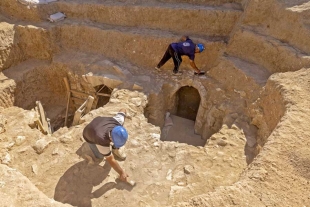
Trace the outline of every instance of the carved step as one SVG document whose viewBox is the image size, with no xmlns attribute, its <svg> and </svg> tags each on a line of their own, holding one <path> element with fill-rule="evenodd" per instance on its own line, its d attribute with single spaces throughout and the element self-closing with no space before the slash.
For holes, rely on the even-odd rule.
<svg viewBox="0 0 310 207">
<path fill-rule="evenodd" d="M 236 32 L 230 41 L 227 51 L 229 55 L 237 57 L 255 63 L 264 67 L 272 73 L 280 72 L 295 71 L 300 69 L 304 67 L 310 67 L 310 56 L 307 54 L 284 42 L 283 42 L 278 39 L 260 33 L 256 31 L 251 30 L 251 28 L 242 28 Z"/>
</svg>

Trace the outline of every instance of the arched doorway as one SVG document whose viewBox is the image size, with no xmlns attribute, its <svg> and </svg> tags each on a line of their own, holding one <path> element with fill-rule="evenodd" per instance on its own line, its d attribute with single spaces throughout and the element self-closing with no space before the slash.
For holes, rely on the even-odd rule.
<svg viewBox="0 0 310 207">
<path fill-rule="evenodd" d="M 200 135 L 195 133 L 195 123 L 201 99 L 200 94 L 196 88 L 189 86 L 183 86 L 177 90 L 172 98 L 172 102 L 173 104 L 170 111 L 172 113 L 166 113 L 165 122 L 164 126 L 162 130 L 161 139 L 163 141 L 173 141 L 181 143 L 186 143 L 190 145 L 197 146 L 204 146 L 206 141 L 206 140 L 202 139 Z"/>
<path fill-rule="evenodd" d="M 199 107 L 201 98 L 199 92 L 194 87 L 188 86 L 184 86 L 179 89 L 177 93 L 177 110 L 176 115 L 183 118 L 189 119 L 195 121 Z"/>
</svg>

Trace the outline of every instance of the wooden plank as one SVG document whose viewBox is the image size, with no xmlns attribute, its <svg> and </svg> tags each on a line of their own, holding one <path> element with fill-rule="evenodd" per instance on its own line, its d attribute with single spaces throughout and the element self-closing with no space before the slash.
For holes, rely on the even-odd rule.
<svg viewBox="0 0 310 207">
<path fill-rule="evenodd" d="M 98 93 L 106 86 L 104 85 L 96 92 Z"/>
<path fill-rule="evenodd" d="M 74 118 L 72 124 L 72 126 L 74 126 L 78 124 L 79 122 L 83 111 L 78 109 L 75 113 Z"/>
<path fill-rule="evenodd" d="M 90 96 L 89 96 L 85 102 L 79 107 L 75 113 L 74 118 L 72 124 L 72 126 L 79 124 L 79 122 L 82 116 L 83 116 L 88 113 L 91 109 L 93 101 L 94 101 L 94 97 Z M 82 99 L 78 99 L 76 100 L 80 100 Z"/>
<path fill-rule="evenodd" d="M 67 78 L 65 77 L 64 76 L 64 80 L 67 92 L 70 92 L 70 86 Z"/>
<path fill-rule="evenodd" d="M 87 102 L 85 108 L 83 115 L 84 113 L 84 115 L 88 113 L 91 109 L 94 99 L 94 97 L 90 96 L 89 96 L 86 102 Z"/>
<path fill-rule="evenodd" d="M 50 120 L 51 119 L 47 118 L 48 128 L 48 133 L 50 134 L 54 133 L 53 132 L 51 125 Z"/>
<path fill-rule="evenodd" d="M 40 116 L 40 120 L 45 131 L 48 132 L 49 130 L 49 129 L 46 116 L 45 113 L 45 112 L 42 105 L 40 101 L 36 101 L 36 102 Z"/>
<path fill-rule="evenodd" d="M 66 128 L 67 124 L 68 116 L 68 112 L 70 100 L 71 95 L 69 83 L 67 78 L 65 76 L 64 80 L 67 92 L 67 104 L 66 108 L 65 121 L 64 125 Z"/>
<path fill-rule="evenodd" d="M 96 95 L 110 97 L 112 95 L 110 94 L 100 93 L 96 93 Z"/>
<path fill-rule="evenodd" d="M 47 133 L 44 129 L 40 120 L 38 119 L 36 119 L 35 122 L 38 127 L 42 133 L 47 134 Z"/>
</svg>

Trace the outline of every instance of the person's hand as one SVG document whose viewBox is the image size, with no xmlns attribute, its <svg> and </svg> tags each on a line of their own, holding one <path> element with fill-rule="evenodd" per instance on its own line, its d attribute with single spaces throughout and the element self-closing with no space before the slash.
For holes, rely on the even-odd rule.
<svg viewBox="0 0 310 207">
<path fill-rule="evenodd" d="M 121 177 L 119 177 L 121 181 L 127 182 L 127 177 L 130 177 L 124 172 L 119 176 Z"/>
<path fill-rule="evenodd" d="M 124 113 L 125 116 L 127 116 L 127 112 L 126 108 L 123 108 L 118 111 Z"/>
</svg>

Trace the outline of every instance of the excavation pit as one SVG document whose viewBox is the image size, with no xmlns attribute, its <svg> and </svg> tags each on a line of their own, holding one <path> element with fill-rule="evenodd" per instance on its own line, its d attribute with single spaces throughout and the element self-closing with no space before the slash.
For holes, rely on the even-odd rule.
<svg viewBox="0 0 310 207">
<path fill-rule="evenodd" d="M 107 2 L 96 0 L 89 2 L 62 0 L 43 5 L 22 5 L 20 1 L 0 0 L 0 81 L 0 145 L 1 175 L 0 190 L 5 197 L 1 197 L 3 204 L 9 206 L 14 199 L 19 206 L 33 206 L 35 201 L 46 206 L 101 206 L 104 202 L 117 206 L 221 206 L 234 205 L 245 206 L 255 202 L 256 206 L 304 206 L 308 198 L 303 192 L 308 192 L 306 169 L 302 164 L 309 159 L 307 135 L 308 111 L 308 69 L 310 65 L 308 54 L 310 50 L 309 32 L 306 26 L 306 10 L 297 14 L 295 4 L 275 1 L 207 1 L 193 2 L 178 0 L 164 1 L 129 1 Z M 124 124 L 130 135 L 125 147 L 127 159 L 118 163 L 137 185 L 133 187 L 117 181 L 118 175 L 105 160 L 96 160 L 81 135 L 84 127 L 96 116 L 113 116 L 124 107 L 129 112 Z M 172 76 L 173 62 L 169 61 L 158 73 L 154 68 L 162 56 L 169 43 L 177 41 L 185 32 L 196 43 L 201 42 L 207 47 L 204 52 L 195 56 L 195 62 L 199 69 L 207 71 L 206 76 L 194 76 L 189 60 L 185 57 L 180 67 L 184 75 L 177 77 Z M 29 127 L 33 122 L 35 102 L 40 101 L 53 127 L 53 134 L 44 134 L 39 129 Z M 46 17 L 61 10 L 68 18 L 58 22 L 47 22 Z M 80 111 L 80 116 L 75 123 L 75 113 L 90 96 L 94 97 L 93 104 L 87 104 L 89 111 Z M 288 195 L 299 199 L 287 199 Z M 287 193 L 281 189 L 290 189 Z M 15 195 L 20 195 L 17 202 Z M 286 28 L 288 22 L 291 28 Z"/>
</svg>

